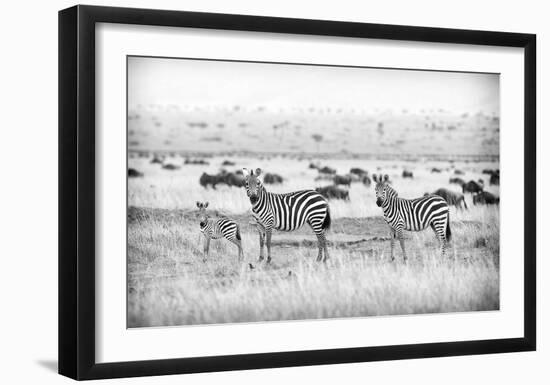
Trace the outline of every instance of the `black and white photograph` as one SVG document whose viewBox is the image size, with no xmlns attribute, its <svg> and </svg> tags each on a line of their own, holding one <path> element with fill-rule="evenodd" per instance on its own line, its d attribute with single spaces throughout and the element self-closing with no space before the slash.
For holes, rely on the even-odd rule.
<svg viewBox="0 0 550 385">
<path fill-rule="evenodd" d="M 127 327 L 141 327 L 301 320 L 499 310 L 499 176 L 500 83 L 498 74 L 411 69 L 355 67 L 300 63 L 275 63 L 136 56 L 127 56 L 127 146 L 128 150 L 127 219 Z"/>
<path fill-rule="evenodd" d="M 101 380 L 101 384 L 289 385 L 294 384 L 547 385 L 550 359 L 550 279 L 550 244 L 544 241 L 550 226 L 550 200 L 544 198 L 550 189 L 550 109 L 550 24 L 544 2 L 463 1 L 453 7 L 438 0 L 360 2 L 213 0 L 189 1 L 90 1 L 85 4 L 55 0 L 4 3 L 2 52 L 3 138 L 2 157 L 2 363 L 0 383 L 49 385 Z"/>
</svg>

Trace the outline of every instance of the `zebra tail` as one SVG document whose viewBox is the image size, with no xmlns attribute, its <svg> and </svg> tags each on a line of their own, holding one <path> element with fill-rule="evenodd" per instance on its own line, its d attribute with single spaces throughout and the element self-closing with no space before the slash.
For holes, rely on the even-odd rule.
<svg viewBox="0 0 550 385">
<path fill-rule="evenodd" d="M 237 240 L 241 240 L 240 228 L 238 224 L 236 228 L 236 236 Z"/>
<path fill-rule="evenodd" d="M 447 219 L 446 234 L 446 240 L 449 241 L 451 240 L 452 235 L 450 225 L 450 215 L 448 211 L 447 215 Z"/>
<path fill-rule="evenodd" d="M 327 212 L 324 220 L 322 226 L 323 229 L 327 230 L 329 229 L 331 225 L 331 221 L 330 210 L 327 204 Z"/>
<path fill-rule="evenodd" d="M 464 196 L 463 198 L 463 202 L 465 209 L 468 209 L 466 202 L 466 200 Z"/>
</svg>

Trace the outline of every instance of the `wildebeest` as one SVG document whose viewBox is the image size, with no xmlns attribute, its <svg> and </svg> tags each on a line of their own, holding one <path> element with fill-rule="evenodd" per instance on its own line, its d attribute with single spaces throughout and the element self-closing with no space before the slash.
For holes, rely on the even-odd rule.
<svg viewBox="0 0 550 385">
<path fill-rule="evenodd" d="M 331 174 L 320 174 L 313 179 L 316 181 L 322 181 L 320 180 L 332 181 L 333 179 L 333 175 Z"/>
<path fill-rule="evenodd" d="M 432 195 L 437 195 L 443 198 L 449 204 L 447 205 L 452 205 L 460 209 L 468 209 L 463 193 L 455 192 L 444 188 L 440 188 L 434 191 Z M 430 195 L 429 193 L 426 193 L 425 196 Z"/>
<path fill-rule="evenodd" d="M 349 200 L 349 191 L 334 185 L 328 185 L 330 186 L 318 187 L 315 190 L 328 199 L 334 199 Z"/>
<path fill-rule="evenodd" d="M 153 164 L 162 164 L 164 161 L 164 157 L 156 154 L 153 157 L 153 158 L 150 163 Z"/>
<path fill-rule="evenodd" d="M 495 204 L 499 204 L 499 203 L 500 198 L 491 193 L 486 191 L 482 191 L 477 194 L 473 196 L 473 201 L 474 205 L 481 204 L 488 204 L 486 205 Z"/>
<path fill-rule="evenodd" d="M 402 178 L 411 178 L 412 180 L 413 176 L 413 172 L 412 171 L 404 170 L 403 170 L 402 174 Z"/>
<path fill-rule="evenodd" d="M 351 185 L 352 179 L 351 177 L 346 175 L 347 176 L 339 175 L 334 175 L 333 180 L 334 185 L 347 185 L 348 187 Z"/>
<path fill-rule="evenodd" d="M 128 177 L 143 177 L 144 175 L 143 173 L 138 171 L 138 170 L 131 168 L 129 168 L 128 171 Z"/>
<path fill-rule="evenodd" d="M 194 159 L 186 158 L 184 162 L 185 165 L 209 165 L 209 162 L 208 162 L 203 159 Z"/>
<path fill-rule="evenodd" d="M 273 173 L 266 173 L 264 177 L 264 183 L 267 184 L 278 184 L 283 183 L 283 177 L 277 174 Z"/>
<path fill-rule="evenodd" d="M 227 160 L 225 160 L 222 162 L 222 166 L 235 166 L 235 162 Z"/>
<path fill-rule="evenodd" d="M 454 171 L 455 176 L 456 175 L 463 175 L 465 174 L 462 170 L 456 169 Z"/>
<path fill-rule="evenodd" d="M 490 185 L 499 185 L 500 183 L 500 177 L 499 173 L 495 173 L 497 174 L 492 174 L 490 177 L 490 182 L 489 180 Z"/>
<path fill-rule="evenodd" d="M 318 169 L 321 167 L 318 164 L 311 162 L 308 167 L 310 169 Z"/>
<path fill-rule="evenodd" d="M 456 184 L 462 187 L 465 183 L 465 181 L 461 178 L 456 177 L 454 178 L 450 178 L 449 181 L 450 184 Z"/>
<path fill-rule="evenodd" d="M 204 172 L 203 173 L 199 180 L 200 185 L 205 188 L 206 188 L 210 185 L 213 189 L 216 189 L 216 185 L 221 183 L 225 183 L 224 176 L 225 175 L 211 175 Z"/>
<path fill-rule="evenodd" d="M 440 173 L 443 171 L 439 168 L 434 167 L 434 168 L 431 169 L 431 173 Z"/>
<path fill-rule="evenodd" d="M 351 178 L 351 182 L 361 182 L 362 180 L 362 176 L 355 174 L 348 173 L 348 174 L 344 175 Z"/>
<path fill-rule="evenodd" d="M 318 169 L 319 173 L 330 174 L 336 174 L 336 170 L 327 166 L 325 166 L 323 167 Z"/>
<path fill-rule="evenodd" d="M 488 169 L 483 169 L 482 172 L 482 174 L 492 175 L 495 171 L 496 170 Z"/>
<path fill-rule="evenodd" d="M 244 183 L 244 178 L 242 174 L 243 173 L 239 174 L 231 172 L 228 172 L 217 176 L 220 177 L 220 183 L 224 183 L 228 185 L 229 186 L 239 187 L 243 187 Z"/>
<path fill-rule="evenodd" d="M 364 175 L 362 178 L 362 183 L 367 187 L 369 187 L 370 186 L 372 182 L 370 177 L 368 175 Z"/>
<path fill-rule="evenodd" d="M 478 193 L 483 191 L 483 187 L 478 183 L 472 180 L 470 180 L 470 181 L 462 185 L 462 189 L 463 193 L 468 193 L 466 192 L 473 193 Z"/>
<path fill-rule="evenodd" d="M 169 163 L 161 165 L 163 166 L 161 167 L 166 170 L 177 170 L 181 168 L 180 166 L 170 163 Z"/>
<path fill-rule="evenodd" d="M 359 176 L 368 175 L 368 171 L 365 170 L 360 168 L 351 168 L 350 170 L 350 174 L 354 174 Z"/>
</svg>

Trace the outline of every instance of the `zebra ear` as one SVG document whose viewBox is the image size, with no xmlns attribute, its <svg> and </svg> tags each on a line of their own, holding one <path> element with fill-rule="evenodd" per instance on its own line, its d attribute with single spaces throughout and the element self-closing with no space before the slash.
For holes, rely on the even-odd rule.
<svg viewBox="0 0 550 385">
<path fill-rule="evenodd" d="M 243 172 L 243 174 L 245 177 L 248 176 L 249 172 L 247 168 L 242 168 Z"/>
<path fill-rule="evenodd" d="M 197 200 L 196 204 L 198 208 L 201 208 L 201 203 L 198 201 Z"/>
<path fill-rule="evenodd" d="M 377 182 L 378 182 L 377 178 L 377 174 L 373 174 L 372 176 L 374 181 Z"/>
<path fill-rule="evenodd" d="M 209 203 L 210 202 L 207 202 L 203 204 L 203 207 L 206 208 L 208 207 Z"/>
<path fill-rule="evenodd" d="M 255 171 L 255 175 L 258 176 L 260 176 L 261 172 L 261 169 L 259 168 L 258 167 Z"/>
<path fill-rule="evenodd" d="M 384 176 L 384 180 L 386 183 L 389 179 L 389 178 L 388 174 L 385 174 Z"/>
</svg>

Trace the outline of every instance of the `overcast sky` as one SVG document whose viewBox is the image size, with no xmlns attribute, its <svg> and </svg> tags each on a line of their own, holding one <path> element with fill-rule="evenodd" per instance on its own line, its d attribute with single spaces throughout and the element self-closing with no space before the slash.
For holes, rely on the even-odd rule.
<svg viewBox="0 0 550 385">
<path fill-rule="evenodd" d="M 128 104 L 131 109 L 139 104 L 216 105 L 245 105 L 275 107 L 309 107 L 356 108 L 367 111 L 390 108 L 396 111 L 404 109 L 415 111 L 422 109 L 441 108 L 456 113 L 481 111 L 499 115 L 499 76 L 494 74 L 485 74 L 358 68 L 211 61 L 197 60 L 130 57 L 128 61 Z"/>
</svg>

